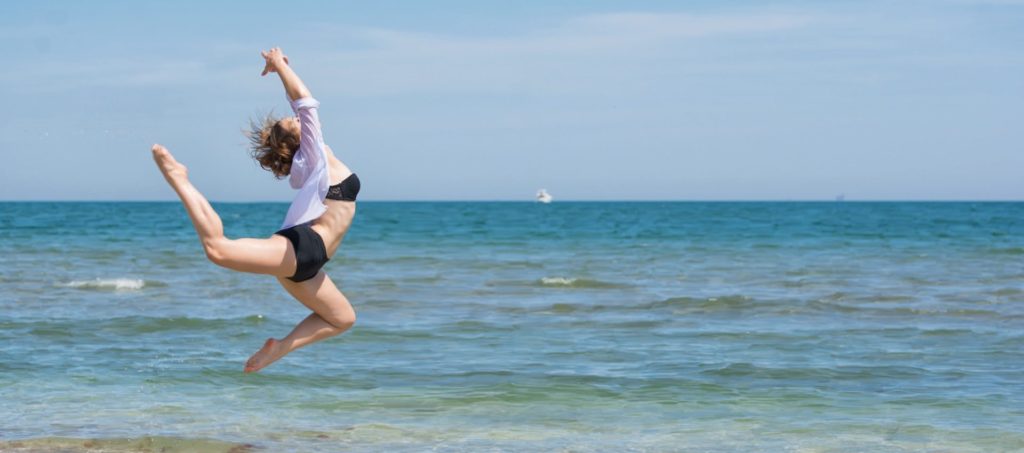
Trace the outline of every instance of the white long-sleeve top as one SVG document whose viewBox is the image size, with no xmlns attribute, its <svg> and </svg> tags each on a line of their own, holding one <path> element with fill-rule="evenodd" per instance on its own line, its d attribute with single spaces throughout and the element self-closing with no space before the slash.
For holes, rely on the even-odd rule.
<svg viewBox="0 0 1024 453">
<path fill-rule="evenodd" d="M 300 146 L 293 157 L 289 180 L 291 187 L 298 191 L 287 212 L 282 229 L 314 220 L 322 215 L 327 210 L 324 202 L 329 186 L 329 175 L 327 167 L 327 158 L 318 113 L 319 102 L 310 96 L 290 101 L 291 107 L 298 117 L 300 124 Z"/>
</svg>

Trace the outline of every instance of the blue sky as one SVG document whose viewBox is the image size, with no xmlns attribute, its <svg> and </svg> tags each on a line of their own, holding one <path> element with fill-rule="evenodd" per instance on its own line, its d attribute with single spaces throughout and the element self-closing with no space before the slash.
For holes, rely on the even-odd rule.
<svg viewBox="0 0 1024 453">
<path fill-rule="evenodd" d="M 19 2 L 5 5 L 0 26 L 8 63 L 0 75 L 4 101 L 0 123 L 0 200 L 171 200 L 174 196 L 150 161 L 148 147 L 155 142 L 166 144 L 189 168 L 194 183 L 215 201 L 288 201 L 294 192 L 254 165 L 240 132 L 250 117 L 269 110 L 289 110 L 277 78 L 261 78 L 259 49 L 280 45 L 320 102 L 326 141 L 363 179 L 362 200 L 528 200 L 543 186 L 559 199 L 602 200 L 829 200 L 842 193 L 850 200 L 1024 200 L 1024 0 L 934 0 L 930 1 L 740 2 L 715 1 L 319 2 Z"/>
</svg>

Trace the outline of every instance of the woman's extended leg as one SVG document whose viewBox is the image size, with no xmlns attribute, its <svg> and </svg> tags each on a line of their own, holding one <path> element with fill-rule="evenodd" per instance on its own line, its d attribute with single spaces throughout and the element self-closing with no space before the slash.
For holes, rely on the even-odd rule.
<svg viewBox="0 0 1024 453">
<path fill-rule="evenodd" d="M 297 283 L 286 279 L 278 278 L 282 285 L 290 294 L 314 312 L 302 321 L 284 338 L 280 340 L 269 338 L 260 350 L 255 353 L 246 363 L 244 372 L 255 372 L 267 366 L 296 349 L 342 333 L 351 328 L 356 319 L 355 313 L 347 299 L 337 288 L 324 272 L 320 271 L 313 279 Z"/>
<path fill-rule="evenodd" d="M 275 235 L 267 239 L 255 239 L 247 238 L 232 240 L 225 237 L 222 223 L 220 218 L 206 199 L 188 180 L 186 167 L 177 161 L 165 147 L 157 144 L 152 147 L 153 157 L 165 178 L 179 196 L 191 220 L 209 259 L 216 264 L 238 271 L 285 276 L 294 275 L 296 263 L 293 247 L 286 238 Z"/>
</svg>

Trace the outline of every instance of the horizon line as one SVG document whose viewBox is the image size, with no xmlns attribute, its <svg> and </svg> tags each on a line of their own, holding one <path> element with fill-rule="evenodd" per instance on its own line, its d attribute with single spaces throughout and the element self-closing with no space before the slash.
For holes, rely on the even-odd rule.
<svg viewBox="0 0 1024 453">
<path fill-rule="evenodd" d="M 555 201 L 548 203 L 541 203 L 534 200 L 506 199 L 383 199 L 379 200 L 364 200 L 360 203 L 517 203 L 540 204 L 579 203 L 838 203 L 907 203 L 911 202 L 926 203 L 1015 203 L 1024 202 L 1024 199 L 852 199 L 835 200 L 831 199 L 571 199 Z M 20 200 L 0 199 L 0 203 L 180 203 L 180 200 L 166 199 L 142 200 L 125 200 L 103 199 L 87 200 L 65 199 L 39 200 Z M 213 200 L 208 200 L 212 203 L 233 204 L 288 204 L 292 201 L 274 200 L 227 201 Z"/>
</svg>

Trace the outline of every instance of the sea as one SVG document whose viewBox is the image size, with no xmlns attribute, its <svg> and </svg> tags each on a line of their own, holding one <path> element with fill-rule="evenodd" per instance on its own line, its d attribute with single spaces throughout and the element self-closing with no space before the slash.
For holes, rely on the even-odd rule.
<svg viewBox="0 0 1024 453">
<path fill-rule="evenodd" d="M 0 451 L 365 452 L 477 451 L 492 452 L 987 452 L 1024 451 L 1024 202 L 360 202 L 354 225 L 325 270 L 354 305 L 359 319 L 348 333 L 294 352 L 257 374 L 243 374 L 244 361 L 269 337 L 282 337 L 309 312 L 268 276 L 231 272 L 208 262 L 182 206 L 171 202 L 0 202 Z M 214 203 L 229 237 L 266 237 L 278 229 L 288 206 L 283 203 Z"/>
</svg>

